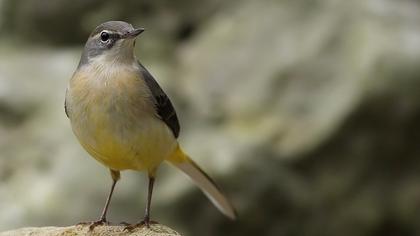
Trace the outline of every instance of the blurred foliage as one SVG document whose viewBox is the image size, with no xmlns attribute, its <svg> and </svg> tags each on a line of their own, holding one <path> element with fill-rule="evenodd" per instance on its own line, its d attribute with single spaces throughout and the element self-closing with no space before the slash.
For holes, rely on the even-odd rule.
<svg viewBox="0 0 420 236">
<path fill-rule="evenodd" d="M 420 59 L 420 1 L 364 0 L 347 1 L 327 0 L 279 0 L 131 1 L 78 1 L 2 0 L 0 6 L 0 207 L 0 230 L 31 225 L 67 225 L 98 217 L 111 181 L 107 171 L 83 151 L 72 134 L 63 110 L 64 89 L 76 66 L 86 37 L 97 24 L 109 20 L 124 20 L 148 30 L 138 40 L 137 53 L 172 99 L 183 127 L 180 142 L 192 157 L 214 176 L 238 208 L 239 218 L 237 222 L 229 222 L 207 201 L 199 191 L 175 171 L 164 166 L 159 174 L 152 212 L 154 218 L 187 235 L 353 235 L 420 235 L 420 228 L 417 222 L 420 217 L 420 122 L 420 70 L 418 66 Z M 117 186 L 109 217 L 113 222 L 138 220 L 141 216 L 146 194 L 145 178 L 129 172 Z"/>
</svg>

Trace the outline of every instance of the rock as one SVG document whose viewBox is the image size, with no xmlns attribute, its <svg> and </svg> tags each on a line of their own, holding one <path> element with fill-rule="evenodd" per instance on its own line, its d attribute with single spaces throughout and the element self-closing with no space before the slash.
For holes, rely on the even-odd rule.
<svg viewBox="0 0 420 236">
<path fill-rule="evenodd" d="M 93 236 L 108 235 L 129 236 L 181 236 L 180 234 L 166 226 L 159 224 L 155 224 L 148 228 L 144 227 L 136 229 L 130 232 L 124 230 L 124 226 L 100 226 L 96 227 L 93 231 L 89 231 L 89 227 L 80 225 L 65 227 L 50 227 L 30 228 L 26 228 L 18 229 L 0 233 L 1 236 L 13 236 L 17 235 L 22 236 L 54 236 L 58 235 L 65 236 L 90 235 Z"/>
<path fill-rule="evenodd" d="M 252 152 L 257 147 L 273 149 L 279 158 L 296 158 L 310 152 L 331 138 L 347 117 L 369 98 L 371 92 L 383 88 L 393 89 L 397 87 L 386 87 L 386 83 L 377 75 L 385 61 L 387 65 L 398 64 L 402 60 L 411 65 L 420 55 L 418 48 L 420 33 L 415 27 L 410 27 L 410 23 L 417 22 L 419 9 L 415 3 L 407 2 L 394 9 L 390 1 L 383 9 L 374 4 L 365 4 L 364 0 L 348 2 L 323 0 L 311 1 L 255 1 L 241 0 L 220 12 L 208 22 L 206 30 L 200 31 L 178 54 L 180 65 L 179 78 L 182 82 L 178 89 L 178 94 L 183 94 L 194 116 L 192 120 L 200 120 L 199 126 L 203 125 L 203 119 L 208 119 L 211 133 L 222 133 L 228 139 L 220 142 L 208 140 L 208 132 L 198 132 L 193 134 L 204 135 L 202 139 L 195 136 L 194 140 L 206 139 L 211 145 L 191 145 L 197 152 L 220 157 L 220 163 L 229 156 L 240 156 L 244 153 Z M 395 16 L 399 16 L 394 25 L 386 23 Z"/>
<path fill-rule="evenodd" d="M 376 1 L 338 1 L 328 0 L 306 1 L 243 1 L 225 9 L 208 22 L 208 26 L 179 51 L 180 71 L 178 93 L 183 95 L 193 122 L 185 143 L 197 159 L 224 177 L 222 181 L 238 206 L 239 222 L 227 223 L 203 201 L 197 190 L 180 197 L 171 214 L 180 222 L 186 222 L 194 214 L 192 227 L 187 228 L 187 234 L 205 236 L 220 235 L 419 235 L 420 229 L 417 220 L 420 216 L 418 183 L 420 179 L 419 148 L 420 112 L 419 86 L 420 30 L 416 26 L 420 20 L 420 4 L 414 1 L 396 2 L 384 0 Z M 195 205 L 196 212 L 178 213 L 190 205 Z"/>
</svg>

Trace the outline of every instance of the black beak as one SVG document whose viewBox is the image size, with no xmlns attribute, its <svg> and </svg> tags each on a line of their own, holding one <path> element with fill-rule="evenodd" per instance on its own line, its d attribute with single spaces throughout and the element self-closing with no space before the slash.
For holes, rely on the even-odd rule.
<svg viewBox="0 0 420 236">
<path fill-rule="evenodd" d="M 138 36 L 140 34 L 146 29 L 143 28 L 137 28 L 139 29 L 135 29 L 129 32 L 124 34 L 123 36 L 122 34 L 122 38 L 134 38 Z"/>
</svg>

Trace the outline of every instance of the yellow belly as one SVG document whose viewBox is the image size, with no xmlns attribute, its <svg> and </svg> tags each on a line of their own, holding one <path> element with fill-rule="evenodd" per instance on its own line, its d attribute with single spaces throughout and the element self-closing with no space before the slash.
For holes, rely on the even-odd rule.
<svg viewBox="0 0 420 236">
<path fill-rule="evenodd" d="M 66 102 L 73 131 L 81 144 L 94 158 L 106 166 L 114 170 L 121 170 L 128 169 L 153 171 L 159 164 L 173 153 L 177 145 L 176 139 L 167 125 L 157 117 L 150 92 L 144 84 L 143 79 L 133 78 L 134 72 L 130 72 L 130 68 L 124 68 L 117 72 L 111 73 L 99 73 L 94 77 L 90 71 L 82 71 L 75 74 L 70 82 L 66 97 Z"/>
<path fill-rule="evenodd" d="M 97 123 L 77 124 L 73 125 L 73 129 L 81 144 L 94 158 L 106 166 L 114 170 L 121 170 L 128 169 L 153 171 L 158 165 L 172 154 L 176 147 L 176 141 L 171 132 L 162 121 L 151 118 L 150 120 L 138 121 L 143 123 L 132 126 L 128 126 L 122 130 L 116 132 L 115 124 L 102 124 L 92 129 L 87 127 L 88 124 L 92 125 Z"/>
</svg>

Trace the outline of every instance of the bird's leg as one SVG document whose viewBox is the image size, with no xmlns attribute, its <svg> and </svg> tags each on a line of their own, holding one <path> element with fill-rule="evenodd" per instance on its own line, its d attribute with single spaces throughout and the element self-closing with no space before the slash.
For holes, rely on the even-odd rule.
<svg viewBox="0 0 420 236">
<path fill-rule="evenodd" d="M 100 218 L 99 220 L 92 222 L 89 223 L 89 230 L 93 230 L 96 226 L 101 225 L 108 225 L 109 223 L 106 218 L 107 213 L 108 209 L 112 196 L 115 186 L 117 182 L 120 178 L 120 171 L 110 170 L 113 181 L 110 192 L 108 196 L 104 207 Z"/>
<path fill-rule="evenodd" d="M 148 228 L 149 228 L 151 224 L 155 224 L 158 222 L 152 221 L 150 219 L 150 211 L 152 196 L 155 179 L 155 177 L 154 172 L 150 173 L 149 174 L 149 179 L 148 192 L 147 203 L 146 205 L 144 218 L 143 220 L 136 224 L 126 226 L 125 229 L 126 230 L 130 231 L 134 229 L 135 228 L 145 226 Z"/>
<path fill-rule="evenodd" d="M 152 196 L 154 184 L 155 178 L 154 176 L 149 176 L 148 196 L 147 200 L 147 204 L 145 209 L 145 213 L 143 221 L 142 221 L 146 227 L 149 227 L 150 225 L 150 211 Z"/>
</svg>

